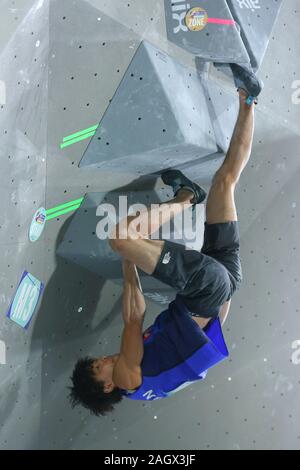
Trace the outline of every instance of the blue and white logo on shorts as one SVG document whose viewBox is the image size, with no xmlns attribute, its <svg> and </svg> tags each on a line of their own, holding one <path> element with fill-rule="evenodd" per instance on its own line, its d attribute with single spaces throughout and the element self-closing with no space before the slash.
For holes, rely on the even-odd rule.
<svg viewBox="0 0 300 470">
<path fill-rule="evenodd" d="M 169 252 L 167 252 L 164 257 L 162 261 L 163 264 L 168 264 L 170 262 L 171 258 L 171 253 Z"/>
</svg>

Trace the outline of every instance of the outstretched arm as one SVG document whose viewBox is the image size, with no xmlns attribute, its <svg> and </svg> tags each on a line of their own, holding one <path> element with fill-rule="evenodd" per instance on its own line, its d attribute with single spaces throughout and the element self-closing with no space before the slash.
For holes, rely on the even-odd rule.
<svg viewBox="0 0 300 470">
<path fill-rule="evenodd" d="M 124 286 L 122 302 L 124 326 L 121 345 L 120 355 L 114 371 L 114 375 L 113 379 L 118 386 L 125 389 L 130 389 L 138 387 L 142 381 L 141 370 L 141 363 L 144 355 L 143 332 L 143 324 L 146 307 L 145 300 L 143 295 L 140 281 L 136 266 L 130 261 L 124 260 L 123 264 Z"/>
<path fill-rule="evenodd" d="M 144 316 L 146 308 L 145 300 L 143 294 L 139 276 L 135 264 L 127 260 L 123 260 L 123 269 L 124 283 L 122 304 L 123 308 L 123 317 L 125 326 L 134 323 L 143 324 Z"/>
</svg>

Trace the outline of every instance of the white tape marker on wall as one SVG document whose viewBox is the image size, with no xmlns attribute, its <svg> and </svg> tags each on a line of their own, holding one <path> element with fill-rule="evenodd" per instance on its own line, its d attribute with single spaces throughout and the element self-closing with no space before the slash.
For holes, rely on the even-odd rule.
<svg viewBox="0 0 300 470">
<path fill-rule="evenodd" d="M 292 349 L 295 349 L 295 352 L 293 354 L 291 359 L 293 364 L 295 365 L 299 365 L 300 363 L 300 340 L 297 340 L 292 343 Z"/>
<path fill-rule="evenodd" d="M 6 363 L 6 345 L 4 341 L 0 340 L 0 365 L 5 365 Z"/>
<path fill-rule="evenodd" d="M 6 86 L 4 81 L 0 80 L 0 105 L 5 105 L 6 103 Z"/>
</svg>

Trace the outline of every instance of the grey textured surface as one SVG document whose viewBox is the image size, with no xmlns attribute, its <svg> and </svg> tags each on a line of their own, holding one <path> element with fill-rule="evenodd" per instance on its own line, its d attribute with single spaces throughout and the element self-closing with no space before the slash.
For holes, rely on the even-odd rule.
<svg viewBox="0 0 300 470">
<path fill-rule="evenodd" d="M 80 163 L 80 167 L 92 166 L 98 169 L 105 169 L 115 168 L 119 170 L 124 167 L 136 172 L 141 171 L 145 174 L 171 167 L 175 167 L 179 164 L 217 152 L 212 125 L 207 118 L 208 112 L 206 100 L 201 83 L 194 71 L 190 70 L 178 63 L 172 58 L 146 42 L 142 42 L 124 76 L 105 114 Z"/>
<path fill-rule="evenodd" d="M 61 151 L 60 144 L 64 137 L 99 122 L 119 84 L 141 40 L 145 39 L 186 65 L 192 65 L 192 58 L 166 40 L 163 1 L 130 0 L 52 1 L 48 19 L 49 3 L 18 0 L 18 4 L 2 0 L 0 39 L 0 79 L 6 82 L 7 91 L 6 104 L 0 104 L 1 161 L 0 166 L 1 189 L 0 240 L 1 247 L 0 340 L 6 344 L 6 365 L 0 364 L 0 449 L 7 449 L 266 449 L 300 449 L 299 413 L 300 365 L 296 355 L 300 332 L 299 301 L 299 172 L 300 116 L 299 91 L 300 67 L 298 50 L 300 13 L 298 0 L 283 2 L 280 20 L 276 25 L 259 74 L 267 84 L 256 112 L 256 131 L 251 159 L 235 192 L 240 222 L 244 283 L 234 298 L 229 319 L 224 330 L 230 353 L 230 360 L 210 372 L 205 382 L 187 389 L 169 400 L 146 403 L 123 402 L 113 414 L 101 420 L 80 409 L 70 410 L 66 389 L 75 359 L 87 354 L 110 354 L 118 351 L 122 329 L 120 296 L 121 288 L 55 255 L 73 217 L 72 213 L 50 220 L 41 239 L 33 245 L 26 236 L 35 209 L 42 205 L 50 208 L 93 192 L 111 192 L 127 185 L 142 190 L 163 189 L 159 180 L 145 177 L 141 179 L 124 169 L 120 172 L 77 168 L 89 141 L 87 139 Z M 24 332 L 6 319 L 5 315 L 24 268 L 47 285 L 40 307 L 28 331 Z M 208 189 L 213 173 L 221 165 L 222 154 L 201 159 L 186 170 Z M 209 69 L 206 73 L 220 88 L 221 92 L 236 98 L 232 81 L 220 71 Z M 145 329 L 161 310 L 149 298 Z"/>
<path fill-rule="evenodd" d="M 232 21 L 233 17 L 226 0 L 220 0 L 216 3 L 209 0 L 192 0 L 188 2 L 180 1 L 164 0 L 165 4 L 166 26 L 169 40 L 195 55 L 207 60 L 226 63 L 233 62 L 244 64 L 250 63 L 250 59 L 246 48 L 241 37 L 239 29 L 235 24 L 227 24 L 207 23 L 203 30 L 197 31 L 190 31 L 185 24 L 185 15 L 190 9 L 199 7 L 205 10 L 209 18 L 219 19 Z"/>
<path fill-rule="evenodd" d="M 281 21 L 280 13 L 283 0 L 266 0 L 262 3 L 258 1 L 248 0 L 244 1 L 238 0 L 228 0 L 228 5 L 234 18 L 241 28 L 241 36 L 250 57 L 252 67 L 256 70 L 260 67 L 267 49 L 271 36 L 274 25 L 279 17 Z"/>
<path fill-rule="evenodd" d="M 267 49 L 276 19 L 281 19 L 280 15 L 282 0 L 266 0 L 262 3 L 258 0 L 225 0 L 214 2 L 207 0 L 185 2 L 184 0 L 164 0 L 165 4 L 166 26 L 169 40 L 177 45 L 203 59 L 215 62 L 224 63 L 232 62 L 247 65 L 251 64 L 254 70 L 258 70 L 262 62 Z M 200 8 L 206 12 L 209 21 L 200 31 L 190 31 L 185 22 L 186 14 L 195 7 Z M 236 24 L 223 24 L 227 21 L 235 20 Z"/>
</svg>

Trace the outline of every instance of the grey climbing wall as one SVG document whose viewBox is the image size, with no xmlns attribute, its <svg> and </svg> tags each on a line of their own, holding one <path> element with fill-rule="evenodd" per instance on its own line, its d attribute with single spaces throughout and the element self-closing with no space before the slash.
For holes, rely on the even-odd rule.
<svg viewBox="0 0 300 470">
<path fill-rule="evenodd" d="M 229 147 L 230 141 L 238 114 L 239 104 L 235 97 L 230 92 L 214 82 L 203 75 L 202 62 L 199 58 L 196 58 L 195 62 L 199 78 L 201 81 L 206 99 L 208 110 L 208 115 L 213 127 L 216 145 L 220 153 L 226 154 Z"/>
<path fill-rule="evenodd" d="M 142 42 L 139 47 L 81 160 L 80 167 L 91 167 L 104 170 L 125 168 L 139 174 L 146 174 L 168 168 L 188 168 L 204 158 L 227 151 L 238 110 L 238 103 L 233 95 L 223 90 L 205 76 L 201 61 L 196 58 L 196 72 L 182 65 L 147 42 Z"/>
<path fill-rule="evenodd" d="M 116 93 L 82 159 L 80 167 L 92 166 L 99 169 L 124 168 L 137 171 L 142 169 L 145 174 L 181 164 L 216 152 L 217 148 L 215 144 L 214 135 L 211 123 L 207 118 L 208 112 L 206 100 L 201 83 L 196 74 L 146 42 L 142 42 L 137 51 Z"/>
<path fill-rule="evenodd" d="M 252 69 L 257 72 L 261 65 L 270 42 L 273 38 L 272 33 L 275 23 L 281 21 L 281 14 L 282 0 L 268 0 L 261 2 L 254 0 L 228 0 L 228 5 L 235 21 L 239 24 L 241 37 L 249 55 Z M 214 64 L 219 68 L 221 68 L 223 72 L 232 78 L 232 72 L 229 66 L 218 61 Z"/>
<path fill-rule="evenodd" d="M 121 172 L 77 167 L 92 136 L 86 130 L 98 125 L 143 39 L 162 50 L 184 66 L 193 66 L 193 57 L 167 40 L 164 15 L 164 3 L 160 0 L 115 0 L 63 1 L 6 0 L 2 2 L 0 36 L 0 132 L 1 136 L 0 161 L 1 195 L 0 228 L 1 257 L 0 328 L 0 449 L 201 449 L 300 449 L 299 416 L 300 362 L 299 277 L 299 223 L 300 67 L 298 50 L 300 14 L 298 0 L 285 1 L 259 72 L 266 85 L 256 112 L 256 132 L 251 160 L 235 192 L 240 222 L 244 283 L 234 298 L 229 318 L 224 331 L 230 354 L 229 360 L 210 372 L 205 382 L 186 389 L 169 400 L 146 403 L 122 402 L 113 414 L 98 420 L 82 409 L 71 410 L 67 398 L 69 378 L 76 359 L 87 354 L 97 355 L 118 352 L 122 329 L 120 287 L 57 255 L 57 250 L 76 216 L 74 209 L 48 220 L 42 238 L 32 245 L 28 240 L 28 229 L 34 212 L 42 205 L 49 210 L 83 197 L 87 193 L 105 193 L 122 190 L 127 186 L 142 191 L 166 191 L 156 175 L 146 176 L 142 168 L 138 175 L 124 168 Z M 29 328 L 25 331 L 5 317 L 24 269 L 46 284 L 43 296 Z M 227 121 L 225 140 L 219 143 L 219 152 L 179 166 L 209 189 L 212 176 L 222 163 L 230 126 Z M 217 86 L 233 112 L 236 95 L 231 78 L 210 67 L 205 76 Z M 156 303 L 147 298 L 146 329 L 160 311 Z M 221 105 L 218 111 L 226 124 L 226 109 Z M 69 137 L 79 132 L 81 140 Z M 65 138 L 70 145 L 60 148 Z"/>
<path fill-rule="evenodd" d="M 235 22 L 226 0 L 220 0 L 217 2 L 212 2 L 208 0 L 193 0 L 189 1 L 179 0 L 164 0 L 167 32 L 169 40 L 193 54 L 207 60 L 226 63 L 233 62 L 244 64 L 248 64 L 250 61 L 249 55 L 241 37 L 239 27 Z M 186 21 L 187 15 L 189 11 L 196 8 L 200 12 L 195 15 L 196 27 L 191 28 Z"/>
<path fill-rule="evenodd" d="M 211 2 L 207 0 L 196 1 L 172 0 L 164 0 L 167 35 L 169 40 L 198 57 L 221 64 L 232 62 L 251 66 L 255 71 L 259 69 L 270 41 L 273 28 L 277 20 L 281 20 L 280 13 L 283 0 L 267 0 L 263 2 L 256 0 L 224 0 L 216 2 Z"/>
<path fill-rule="evenodd" d="M 255 70 L 259 69 L 267 49 L 271 36 L 274 25 L 277 19 L 281 21 L 280 13 L 283 0 L 265 0 L 263 3 L 256 0 L 228 0 L 229 7 L 234 18 L 241 28 L 241 35 L 250 57 L 252 67 Z"/>
</svg>

